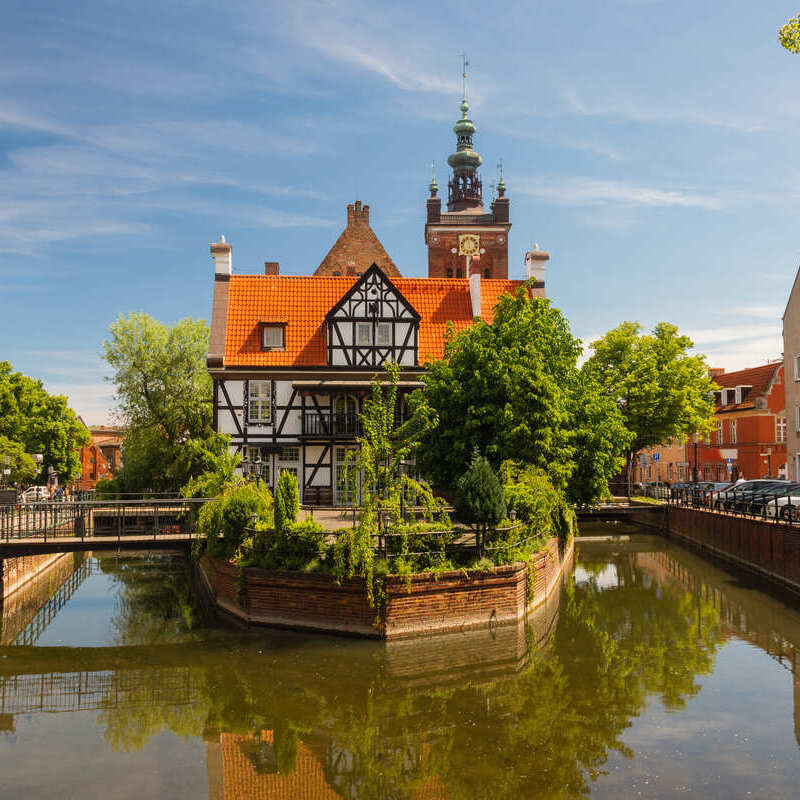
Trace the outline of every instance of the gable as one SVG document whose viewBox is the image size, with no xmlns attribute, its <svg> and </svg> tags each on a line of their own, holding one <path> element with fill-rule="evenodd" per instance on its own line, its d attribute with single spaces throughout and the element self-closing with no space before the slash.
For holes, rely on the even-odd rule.
<svg viewBox="0 0 800 800">
<path fill-rule="evenodd" d="M 397 288 L 375 263 L 367 271 L 326 315 L 327 319 L 347 320 L 364 319 L 401 320 L 419 321 L 420 316 Z"/>
</svg>

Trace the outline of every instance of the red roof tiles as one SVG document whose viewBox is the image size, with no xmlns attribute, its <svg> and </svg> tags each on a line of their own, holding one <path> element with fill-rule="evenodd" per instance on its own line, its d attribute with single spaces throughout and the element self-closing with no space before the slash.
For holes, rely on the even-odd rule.
<svg viewBox="0 0 800 800">
<path fill-rule="evenodd" d="M 359 278 L 353 276 L 312 276 L 306 277 L 251 275 L 233 275 L 230 280 L 225 351 L 225 366 L 323 366 L 327 364 L 325 315 Z M 391 278 L 392 282 L 420 315 L 419 344 L 419 363 L 442 357 L 448 321 L 452 323 L 457 331 L 466 327 L 473 321 L 468 279 Z M 482 317 L 491 323 L 495 306 L 502 293 L 515 291 L 523 281 L 482 279 L 481 283 Z M 261 351 L 260 322 L 287 322 L 285 350 Z"/>
</svg>

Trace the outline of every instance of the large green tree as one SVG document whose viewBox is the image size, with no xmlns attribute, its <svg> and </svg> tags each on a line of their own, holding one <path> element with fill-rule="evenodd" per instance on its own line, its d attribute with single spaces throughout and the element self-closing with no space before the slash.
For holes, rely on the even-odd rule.
<svg viewBox="0 0 800 800">
<path fill-rule="evenodd" d="M 476 446 L 496 470 L 506 458 L 542 468 L 555 486 L 577 502 L 592 502 L 607 491 L 607 479 L 619 469 L 619 460 L 628 442 L 616 404 L 610 403 L 594 382 L 583 382 L 576 363 L 582 346 L 571 334 L 567 320 L 547 299 L 532 298 L 523 286 L 515 295 L 503 295 L 495 309 L 493 324 L 481 320 L 447 340 L 443 359 L 429 364 L 422 395 L 439 417 L 439 426 L 429 433 L 418 457 L 421 467 L 438 485 L 453 486 L 457 477 L 465 472 Z M 592 496 L 572 481 L 579 463 L 581 475 Z"/>
<path fill-rule="evenodd" d="M 607 395 L 618 407 L 631 434 L 627 451 L 628 466 L 634 454 L 642 449 L 662 443 L 671 438 L 683 438 L 690 434 L 709 430 L 713 422 L 713 392 L 716 386 L 709 377 L 708 368 L 703 356 L 689 354 L 693 344 L 689 337 L 679 334 L 677 326 L 661 322 L 648 334 L 643 334 L 638 323 L 624 322 L 591 344 L 594 353 L 581 368 L 586 380 L 592 380 L 604 388 Z"/>
<path fill-rule="evenodd" d="M 43 454 L 42 468 L 45 475 L 49 467 L 53 467 L 62 482 L 67 482 L 80 475 L 81 467 L 79 454 L 81 445 L 89 444 L 90 438 L 88 431 L 68 405 L 67 397 L 49 394 L 43 387 L 42 382 L 13 371 L 10 363 L 3 361 L 0 365 L 0 436 L 20 445 L 24 452 Z M 19 480 L 29 480 L 30 465 L 25 466 Z"/>
<path fill-rule="evenodd" d="M 127 430 L 123 451 L 123 467 L 119 479 L 124 491 L 146 490 L 175 491 L 206 468 L 204 450 L 218 450 L 212 425 L 211 381 L 205 366 L 209 332 L 205 321 L 187 318 L 171 326 L 161 323 L 142 311 L 121 316 L 110 326 L 110 338 L 104 342 L 104 357 L 114 371 L 113 380 L 116 389 L 117 411 Z"/>
</svg>

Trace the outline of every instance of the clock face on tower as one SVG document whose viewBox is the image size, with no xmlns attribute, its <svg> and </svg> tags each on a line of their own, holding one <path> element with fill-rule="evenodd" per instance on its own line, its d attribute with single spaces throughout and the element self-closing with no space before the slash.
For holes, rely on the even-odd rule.
<svg viewBox="0 0 800 800">
<path fill-rule="evenodd" d="M 460 234 L 458 238 L 459 246 L 458 254 L 461 255 L 473 256 L 479 254 L 480 244 L 479 236 L 475 234 Z"/>
</svg>

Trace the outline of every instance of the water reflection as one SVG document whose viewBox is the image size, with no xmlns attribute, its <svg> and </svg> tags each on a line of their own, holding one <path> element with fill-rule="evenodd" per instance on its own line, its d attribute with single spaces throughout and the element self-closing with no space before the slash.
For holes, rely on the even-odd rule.
<svg viewBox="0 0 800 800">
<path fill-rule="evenodd" d="M 91 711 L 107 749 L 134 761 L 155 741 L 168 752 L 181 739 L 202 742 L 204 757 L 192 769 L 203 776 L 211 799 L 273 797 L 416 798 L 577 798 L 595 790 L 606 766 L 619 758 L 637 760 L 638 754 L 626 739 L 635 720 L 659 704 L 677 719 L 711 673 L 723 645 L 735 635 L 773 656 L 777 670 L 793 670 L 800 633 L 800 614 L 693 554 L 654 537 L 634 536 L 626 540 L 579 542 L 577 571 L 560 594 L 521 625 L 389 644 L 271 631 L 254 634 L 210 623 L 195 603 L 190 574 L 179 556 L 100 557 L 96 564 L 111 590 L 109 639 L 96 647 L 0 647 L 0 730 L 16 731 L 15 719 L 32 719 L 46 731 L 50 718 L 41 712 Z M 34 765 L 41 754 L 28 749 L 23 738 L 13 751 Z M 12 753 L 0 734 L 0 777 Z M 4 785 L 12 798 L 24 783 Z"/>
</svg>

